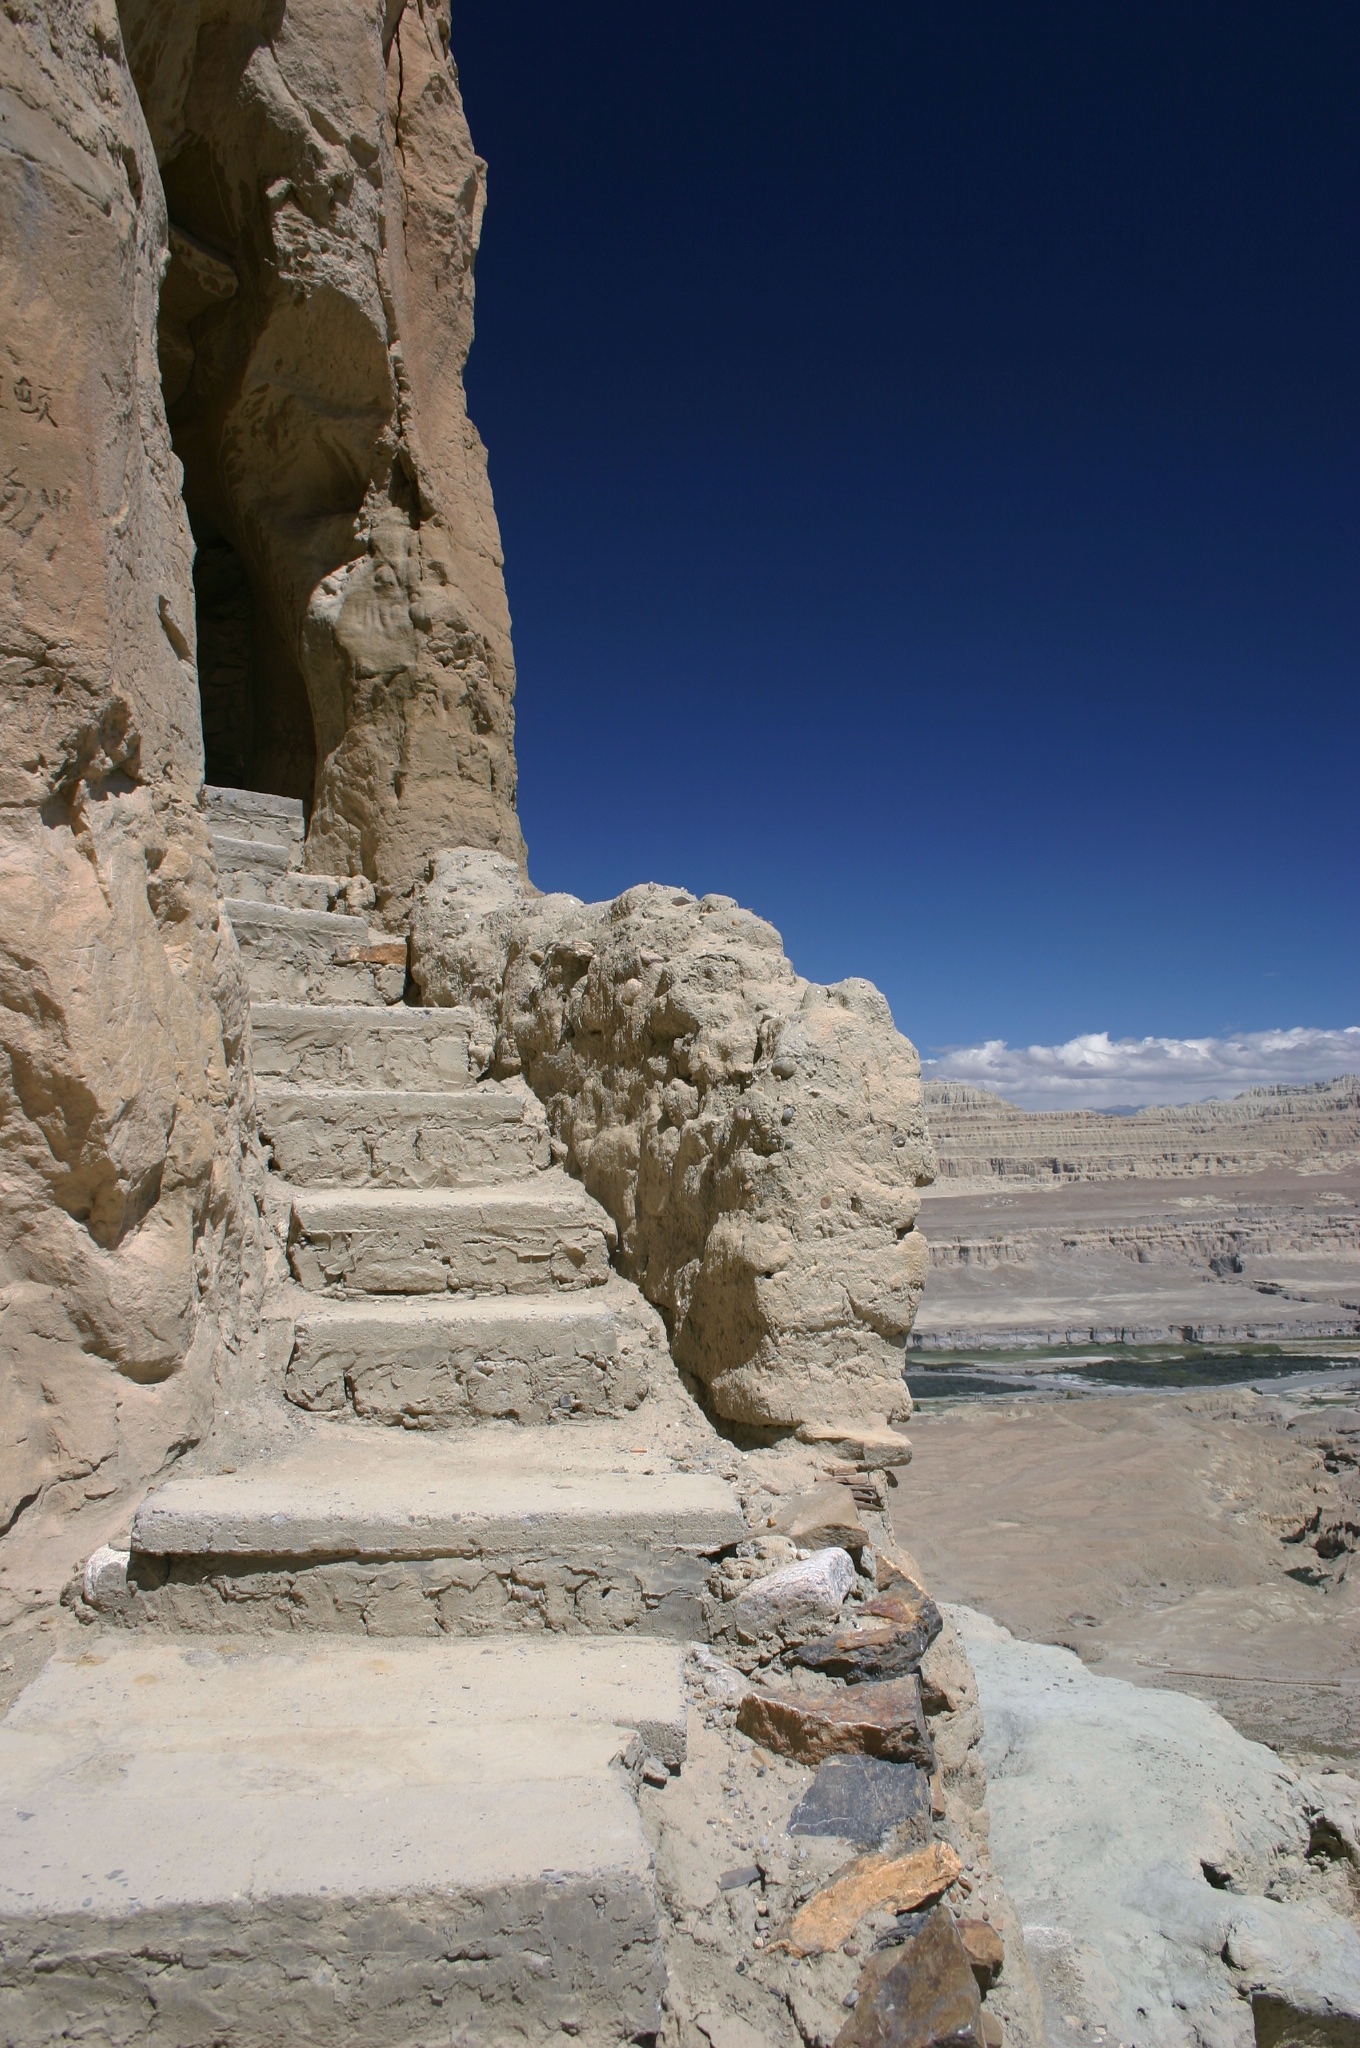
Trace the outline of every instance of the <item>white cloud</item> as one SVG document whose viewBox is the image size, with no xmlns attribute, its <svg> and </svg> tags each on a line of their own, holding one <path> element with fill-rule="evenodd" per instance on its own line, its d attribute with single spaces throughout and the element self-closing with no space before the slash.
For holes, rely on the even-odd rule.
<svg viewBox="0 0 1360 2048">
<path fill-rule="evenodd" d="M 1112 1040 L 1107 1032 L 1084 1034 L 1058 1046 L 1011 1047 L 1002 1039 L 951 1051 L 922 1063 L 926 1078 L 955 1080 L 992 1091 L 1026 1108 L 1090 1108 L 1177 1103 L 1232 1096 L 1252 1086 L 1327 1080 L 1345 1072 L 1360 1073 L 1360 1025 L 1332 1031 L 1299 1027 L 1219 1038 L 1186 1039 L 1154 1038 Z"/>
</svg>

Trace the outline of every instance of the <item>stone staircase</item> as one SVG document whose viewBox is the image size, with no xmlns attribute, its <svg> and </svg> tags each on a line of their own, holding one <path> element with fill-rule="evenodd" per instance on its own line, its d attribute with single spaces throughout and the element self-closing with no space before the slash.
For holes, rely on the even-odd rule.
<svg viewBox="0 0 1360 2048">
<path fill-rule="evenodd" d="M 185 2044 L 507 2042 L 558 2037 L 622 2044 L 655 2031 L 663 1969 L 651 1868 L 623 1758 L 650 1753 L 677 1770 L 684 1756 L 683 1642 L 706 1633 L 712 1561 L 746 1533 L 735 1494 L 711 1468 L 713 1440 L 680 1389 L 652 1311 L 610 1269 L 611 1221 L 551 1160 L 542 1108 L 522 1087 L 477 1080 L 469 1055 L 470 1014 L 405 1005 L 405 948 L 354 914 L 355 886 L 302 873 L 302 805 L 243 792 L 208 790 L 204 796 L 249 984 L 260 1131 L 272 1154 L 271 1201 L 289 1270 L 269 1302 L 275 1364 L 252 1435 L 218 1437 L 161 1484 L 136 1513 L 128 1561 L 86 1574 L 90 1602 L 126 1625 L 99 1633 L 79 1659 L 56 1658 L 0 1729 L 0 1778 L 17 1823 L 0 1819 L 0 2039 L 29 2043 L 80 2037 Z"/>
</svg>

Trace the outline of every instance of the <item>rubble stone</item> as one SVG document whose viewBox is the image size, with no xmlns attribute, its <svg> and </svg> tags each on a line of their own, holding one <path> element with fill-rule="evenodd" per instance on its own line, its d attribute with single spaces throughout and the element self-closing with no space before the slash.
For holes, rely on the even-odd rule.
<svg viewBox="0 0 1360 2048">
<path fill-rule="evenodd" d="M 836 1484 L 820 1484 L 785 1501 L 770 1519 L 770 1526 L 803 1548 L 821 1548 L 831 1544 L 852 1552 L 861 1550 L 871 1541 L 853 1494 L 847 1486 Z"/>
<path fill-rule="evenodd" d="M 874 1955 L 861 1973 L 853 2016 L 837 2037 L 836 2048 L 984 2048 L 981 2001 L 965 1946 L 948 1910 L 940 1906 L 928 1917 L 919 1934 L 901 1949 Z"/>
<path fill-rule="evenodd" d="M 812 1784 L 792 1811 L 788 1829 L 790 1835 L 834 1836 L 874 1848 L 893 1832 L 909 1829 L 929 1832 L 931 1809 L 929 1778 L 916 1764 L 891 1762 L 863 1755 L 832 1756 L 822 1763 Z"/>
<path fill-rule="evenodd" d="M 765 1747 L 807 1763 L 817 1763 L 834 1754 L 859 1753 L 891 1761 L 915 1763 L 928 1772 L 934 1770 L 934 1752 L 922 1709 L 919 1679 L 912 1677 L 856 1686 L 848 1691 L 806 1696 L 749 1692 L 738 1710 L 737 1727 Z"/>
<path fill-rule="evenodd" d="M 959 1918 L 956 1924 L 981 1990 L 985 1992 L 1001 1977 L 1004 1965 L 1004 1946 L 1000 1935 L 990 1922 L 977 1918 Z"/>
<path fill-rule="evenodd" d="M 777 1938 L 793 1955 L 813 1955 L 840 1946 L 868 1912 L 907 1912 L 941 1896 L 958 1877 L 962 1868 L 957 1854 L 947 1843 L 935 1842 L 904 1857 L 871 1854 L 852 1863 L 796 1912 L 787 1931 Z"/>
<path fill-rule="evenodd" d="M 909 1439 L 894 1429 L 831 1422 L 804 1424 L 797 1433 L 800 1441 L 835 1452 L 864 1471 L 889 1470 L 907 1465 L 911 1461 L 912 1447 Z"/>
<path fill-rule="evenodd" d="M 746 1644 L 773 1642 L 782 1647 L 836 1616 L 855 1581 L 854 1565 L 844 1549 L 829 1546 L 754 1581 L 724 1610 L 724 1628 Z"/>
<path fill-rule="evenodd" d="M 851 1685 L 901 1677 L 917 1670 L 927 1645 L 924 1628 L 903 1625 L 889 1620 L 844 1630 L 836 1634 L 800 1644 L 789 1653 L 789 1663 L 824 1672 Z"/>
</svg>

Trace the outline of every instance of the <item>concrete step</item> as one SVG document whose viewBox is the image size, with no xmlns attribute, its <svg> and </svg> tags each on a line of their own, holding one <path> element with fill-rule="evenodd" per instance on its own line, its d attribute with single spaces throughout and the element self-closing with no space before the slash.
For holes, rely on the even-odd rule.
<svg viewBox="0 0 1360 2048">
<path fill-rule="evenodd" d="M 500 1634 L 521 1628 L 600 1634 L 621 1630 L 688 1638 L 706 1636 L 713 1604 L 707 1583 L 713 1556 L 745 1538 L 744 1518 L 732 1490 L 715 1476 L 660 1469 L 666 1461 L 630 1452 L 628 1435 L 593 1428 L 490 1426 L 456 1435 L 377 1431 L 339 1422 L 307 1424 L 268 1461 L 221 1473 L 179 1471 L 147 1498 L 134 1517 L 129 1584 L 133 1619 L 208 1634 L 273 1628 L 387 1636 Z"/>
<path fill-rule="evenodd" d="M 573 2041 L 606 2048 L 656 2032 L 664 1977 L 650 1855 L 626 1774 L 613 1761 L 637 1734 L 675 1766 L 683 1755 L 684 1699 L 679 1646 L 635 1639 L 525 1638 L 493 1643 L 368 1644 L 311 1638 L 246 1648 L 104 1633 L 54 1657 L 0 1723 L 0 2006 L 4 2040 L 42 2048 L 79 2041 L 262 2048 L 303 2040 L 315 2048 L 392 2048 L 455 2040 L 474 2048 Z"/>
<path fill-rule="evenodd" d="M 278 842 L 241 839 L 224 832 L 210 830 L 210 836 L 217 859 L 223 894 L 236 899 L 261 902 L 271 900 L 271 887 L 298 868 L 302 849 Z"/>
<path fill-rule="evenodd" d="M 602 1286 L 585 1295 L 506 1297 L 478 1300 L 316 1301 L 296 1317 L 294 1350 L 285 1374 L 285 1393 L 298 1407 L 314 1412 L 352 1411 L 363 1420 L 416 1429 L 463 1427 L 506 1418 L 525 1424 L 618 1416 L 637 1408 L 647 1390 L 640 1371 L 620 1349 L 620 1327 L 611 1289 Z"/>
<path fill-rule="evenodd" d="M 524 1089 L 483 1082 L 475 1087 L 439 1092 L 262 1086 L 256 1091 L 261 1131 L 271 1145 L 277 1170 L 294 1185 L 405 1188 L 471 1187 L 520 1179 L 546 1168 L 549 1162 L 547 1123 L 541 1104 Z"/>
<path fill-rule="evenodd" d="M 609 1255 L 617 1234 L 605 1210 L 559 1167 L 523 1184 L 455 1189 L 301 1190 L 293 1198 L 287 1250 L 295 1278 L 309 1291 L 334 1295 L 527 1294 L 598 1287 L 610 1277 Z"/>
<path fill-rule="evenodd" d="M 475 1022 L 471 1010 L 394 1006 L 380 1011 L 369 1005 L 296 1005 L 252 1003 L 251 1014 L 254 1071 L 261 1083 L 282 1082 L 303 1086 L 442 1091 L 471 1083 L 473 1076 L 468 1043 Z"/>
<path fill-rule="evenodd" d="M 210 830 L 240 840 L 278 844 L 297 849 L 299 858 L 305 837 L 305 810 L 301 800 L 205 784 L 202 794 L 204 811 Z"/>
<path fill-rule="evenodd" d="M 335 913 L 310 911 L 228 898 L 225 907 L 242 953 L 250 995 L 257 1001 L 294 1003 L 303 1002 L 384 1005 L 399 1002 L 405 989 L 406 949 L 404 940 L 370 930 L 365 918 Z"/>
</svg>

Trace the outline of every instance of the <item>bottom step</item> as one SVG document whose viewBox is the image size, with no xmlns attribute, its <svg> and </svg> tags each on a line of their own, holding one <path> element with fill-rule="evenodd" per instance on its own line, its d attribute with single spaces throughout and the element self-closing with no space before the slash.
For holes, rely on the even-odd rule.
<svg viewBox="0 0 1360 2048">
<path fill-rule="evenodd" d="M 202 1632 L 317 1629 L 385 1637 L 498 1634 L 510 1629 L 598 1632 L 621 1630 L 688 1638 L 707 1636 L 713 1602 L 707 1586 L 713 1559 L 746 1536 L 744 1517 L 733 1491 L 717 1476 L 655 1469 L 666 1461 L 630 1452 L 627 1440 L 580 1423 L 532 1429 L 492 1423 L 462 1435 L 424 1436 L 320 1423 L 275 1456 L 228 1473 L 177 1472 L 144 1502 L 133 1523 L 129 1606 L 135 1620 Z"/>
<path fill-rule="evenodd" d="M 664 1976 L 648 1850 L 619 1756 L 633 1730 L 674 1753 L 685 1714 L 679 1649 L 657 1643 L 588 1640 L 373 1646 L 319 1641 L 252 1651 L 105 1636 L 49 1664 L 0 1724 L 0 2038 L 34 2048 L 75 2040 L 255 2048 L 305 2040 L 315 2048 L 375 2048 L 448 2040 L 488 2047 L 571 2038 L 604 2048 L 656 2031 Z"/>
</svg>

